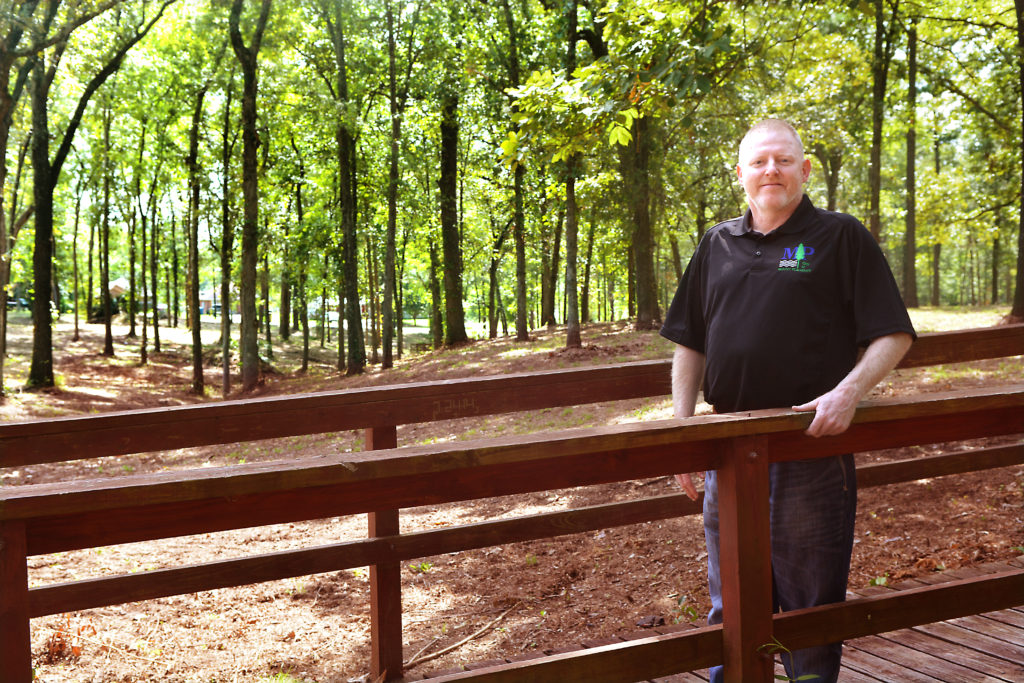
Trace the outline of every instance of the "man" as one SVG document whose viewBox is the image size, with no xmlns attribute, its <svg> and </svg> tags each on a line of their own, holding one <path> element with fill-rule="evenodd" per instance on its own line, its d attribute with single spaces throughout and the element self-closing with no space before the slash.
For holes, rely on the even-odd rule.
<svg viewBox="0 0 1024 683">
<path fill-rule="evenodd" d="M 726 221 L 709 230 L 689 263 L 669 309 L 660 334 L 676 343 L 672 369 L 673 404 L 675 417 L 692 417 L 703 378 L 706 401 L 719 413 L 783 407 L 816 413 L 806 433 L 815 437 L 840 434 L 850 426 L 858 402 L 899 362 L 911 343 L 915 333 L 881 250 L 861 223 L 851 216 L 816 209 L 803 192 L 811 168 L 797 131 L 785 121 L 770 118 L 753 126 L 741 141 L 737 173 L 750 207 L 742 217 Z M 784 611 L 844 600 L 852 550 L 856 489 L 853 455 L 771 464 L 769 495 L 775 607 Z M 715 471 L 705 473 L 704 517 L 711 601 L 710 624 L 721 623 L 717 487 Z M 790 679 L 808 675 L 822 683 L 837 680 L 842 643 L 802 650 L 782 657 Z M 689 473 L 676 476 L 683 490 L 694 500 L 697 494 Z M 722 680 L 721 666 L 712 670 L 711 681 Z"/>
</svg>

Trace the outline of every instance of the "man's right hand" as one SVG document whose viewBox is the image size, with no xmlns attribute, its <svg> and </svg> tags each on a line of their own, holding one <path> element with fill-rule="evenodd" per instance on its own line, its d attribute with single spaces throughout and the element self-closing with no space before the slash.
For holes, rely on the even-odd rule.
<svg viewBox="0 0 1024 683">
<path fill-rule="evenodd" d="M 698 496 L 691 474 L 675 474 L 675 479 L 682 489 L 691 500 L 696 500 Z"/>
</svg>

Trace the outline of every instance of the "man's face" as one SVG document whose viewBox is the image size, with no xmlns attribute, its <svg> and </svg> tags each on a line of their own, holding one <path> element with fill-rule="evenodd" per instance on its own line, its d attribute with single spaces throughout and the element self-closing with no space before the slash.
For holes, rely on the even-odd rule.
<svg viewBox="0 0 1024 683">
<path fill-rule="evenodd" d="M 803 185 L 809 177 L 810 161 L 804 157 L 798 143 L 788 131 L 771 128 L 751 134 L 741 144 L 737 175 L 744 188 L 752 211 L 757 216 L 773 217 L 793 212 L 803 197 Z"/>
</svg>

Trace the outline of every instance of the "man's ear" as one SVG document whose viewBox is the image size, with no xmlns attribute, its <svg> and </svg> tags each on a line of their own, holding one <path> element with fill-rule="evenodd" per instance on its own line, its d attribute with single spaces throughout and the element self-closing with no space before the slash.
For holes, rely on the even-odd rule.
<svg viewBox="0 0 1024 683">
<path fill-rule="evenodd" d="M 809 158 L 805 158 L 802 165 L 803 175 L 803 181 L 806 182 L 809 178 L 811 167 L 811 161 Z"/>
</svg>

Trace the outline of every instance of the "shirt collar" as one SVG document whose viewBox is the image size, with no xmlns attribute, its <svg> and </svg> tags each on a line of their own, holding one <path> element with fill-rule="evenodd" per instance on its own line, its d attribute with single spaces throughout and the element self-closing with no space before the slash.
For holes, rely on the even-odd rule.
<svg viewBox="0 0 1024 683">
<path fill-rule="evenodd" d="M 795 234 L 803 231 L 807 225 L 805 218 L 814 208 L 812 203 L 808 196 L 804 194 L 800 203 L 789 218 L 780 226 L 764 237 L 776 234 Z M 742 217 L 729 223 L 727 229 L 730 234 L 737 237 L 751 234 L 755 232 L 752 228 L 752 214 L 749 207 Z"/>
</svg>

